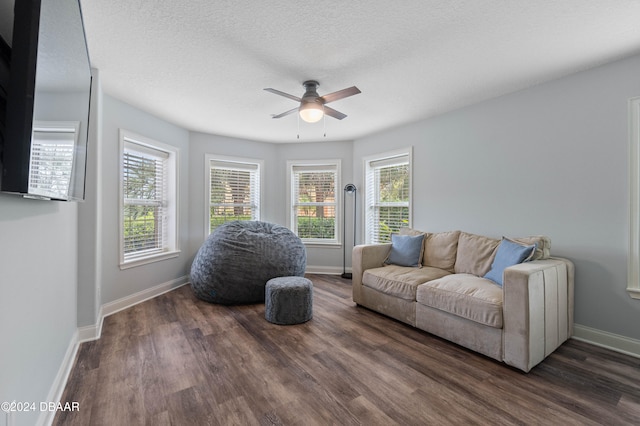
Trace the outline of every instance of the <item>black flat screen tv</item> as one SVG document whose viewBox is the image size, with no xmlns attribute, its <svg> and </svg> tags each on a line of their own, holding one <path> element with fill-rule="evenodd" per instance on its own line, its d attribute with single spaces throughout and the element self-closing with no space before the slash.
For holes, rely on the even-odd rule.
<svg viewBox="0 0 640 426">
<path fill-rule="evenodd" d="M 0 101 L 0 191 L 32 198 L 69 201 L 84 200 L 91 87 L 91 71 L 80 4 L 79 0 L 0 0 Z"/>
</svg>

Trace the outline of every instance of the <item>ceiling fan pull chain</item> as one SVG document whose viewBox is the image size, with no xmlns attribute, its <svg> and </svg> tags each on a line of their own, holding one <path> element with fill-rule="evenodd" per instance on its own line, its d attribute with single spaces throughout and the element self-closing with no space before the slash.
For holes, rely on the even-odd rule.
<svg viewBox="0 0 640 426">
<path fill-rule="evenodd" d="M 297 139 L 299 139 L 300 120 L 300 117 L 298 113 L 297 115 Z"/>
<path fill-rule="evenodd" d="M 324 109 L 324 103 L 322 104 L 323 114 L 323 128 L 324 136 L 326 139 L 326 115 Z"/>
</svg>

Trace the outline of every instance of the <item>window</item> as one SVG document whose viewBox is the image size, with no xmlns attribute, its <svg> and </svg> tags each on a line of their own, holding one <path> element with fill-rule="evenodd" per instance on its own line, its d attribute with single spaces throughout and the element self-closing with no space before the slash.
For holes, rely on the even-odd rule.
<svg viewBox="0 0 640 426">
<path fill-rule="evenodd" d="M 288 164 L 291 193 L 290 198 L 290 228 L 306 243 L 331 244 L 339 244 L 339 238 L 336 220 L 338 207 L 337 208 L 336 190 L 339 186 L 340 160 L 330 160 L 321 162 L 290 161 Z"/>
<path fill-rule="evenodd" d="M 396 232 L 402 227 L 410 226 L 411 206 L 411 150 L 403 150 L 365 159 L 365 202 L 366 216 L 365 223 L 366 243 L 373 243 L 389 242 L 391 233 Z"/>
<path fill-rule="evenodd" d="M 29 174 L 29 193 L 35 195 L 49 198 L 65 200 L 70 198 L 70 189 L 72 184 L 73 162 L 80 122 L 34 122 L 31 147 Z"/>
<path fill-rule="evenodd" d="M 629 100 L 630 140 L 629 171 L 630 205 L 629 212 L 630 222 L 629 227 L 630 231 L 629 242 L 628 269 L 628 281 L 627 290 L 630 296 L 635 299 L 640 299 L 640 97 Z"/>
<path fill-rule="evenodd" d="M 261 161 L 255 160 L 215 157 L 208 154 L 205 159 L 206 174 L 208 178 L 206 225 L 207 235 L 217 227 L 227 222 L 237 220 L 260 220 L 260 185 Z"/>
<path fill-rule="evenodd" d="M 120 264 L 122 269 L 172 257 L 178 256 L 177 237 L 177 162 L 178 152 L 176 148 L 126 131 L 120 130 L 121 158 L 120 236 L 121 248 Z"/>
</svg>

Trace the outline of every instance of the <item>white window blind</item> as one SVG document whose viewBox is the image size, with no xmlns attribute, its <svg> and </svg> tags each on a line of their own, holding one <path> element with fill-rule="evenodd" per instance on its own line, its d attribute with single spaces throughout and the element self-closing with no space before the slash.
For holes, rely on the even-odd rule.
<svg viewBox="0 0 640 426">
<path fill-rule="evenodd" d="M 260 220 L 260 168 L 258 163 L 240 162 L 221 160 L 210 160 L 209 167 L 210 190 L 209 195 L 209 232 L 213 232 L 214 229 L 224 223 L 235 220 Z"/>
<path fill-rule="evenodd" d="M 292 198 L 292 229 L 304 242 L 329 242 L 333 243 L 338 241 L 336 218 L 337 203 L 336 196 L 336 189 L 338 185 L 338 164 L 328 164 L 324 165 L 291 165 Z"/>
<path fill-rule="evenodd" d="M 394 156 L 368 161 L 366 169 L 366 239 L 367 243 L 376 243 L 389 242 L 391 233 L 397 232 L 401 227 L 409 225 L 410 217 L 411 186 L 410 181 L 410 158 L 408 154 Z"/>
<path fill-rule="evenodd" d="M 169 249 L 168 233 L 168 200 L 167 161 L 170 155 L 166 152 L 125 140 L 123 159 L 123 226 L 124 261 L 135 258 L 165 251 Z"/>
<path fill-rule="evenodd" d="M 67 126 L 57 126 L 35 128 L 32 135 L 31 154 L 29 173 L 29 193 L 49 198 L 65 200 L 69 198 L 69 192 L 72 178 L 74 153 L 77 135 L 77 127 Z"/>
</svg>

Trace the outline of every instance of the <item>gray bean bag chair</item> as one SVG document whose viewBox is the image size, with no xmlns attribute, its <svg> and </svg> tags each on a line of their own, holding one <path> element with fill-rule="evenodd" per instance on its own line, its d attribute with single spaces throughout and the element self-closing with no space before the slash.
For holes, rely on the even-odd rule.
<svg viewBox="0 0 640 426">
<path fill-rule="evenodd" d="M 209 302 L 225 305 L 259 303 L 265 301 L 265 284 L 271 278 L 287 276 L 304 276 L 306 265 L 306 250 L 300 238 L 284 226 L 260 221 L 233 221 L 220 226 L 210 235 L 198 251 L 192 264 L 190 275 L 191 287 L 198 298 Z"/>
</svg>

